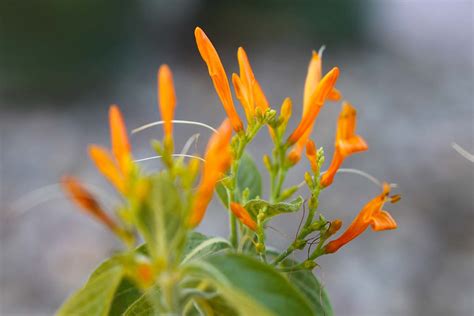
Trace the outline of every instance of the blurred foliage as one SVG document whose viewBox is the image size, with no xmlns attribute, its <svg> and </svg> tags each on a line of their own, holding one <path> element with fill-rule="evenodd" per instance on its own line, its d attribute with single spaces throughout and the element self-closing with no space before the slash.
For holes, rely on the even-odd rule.
<svg viewBox="0 0 474 316">
<path fill-rule="evenodd" d="M 212 30 L 215 35 L 227 38 L 234 38 L 238 33 L 240 38 L 244 33 L 247 39 L 256 41 L 262 39 L 267 39 L 276 33 L 290 37 L 300 36 L 306 38 L 316 37 L 323 41 L 332 44 L 342 41 L 354 41 L 360 37 L 363 17 L 360 10 L 361 5 L 360 1 L 345 0 L 341 1 L 321 0 L 243 0 L 239 1 L 225 0 L 203 0 L 199 20 L 207 30 Z"/>
<path fill-rule="evenodd" d="M 15 1 L 5 0 L 0 3 L 0 68 L 2 72 L 1 94 L 21 98 L 34 95 L 65 95 L 73 91 L 84 91 L 86 87 L 90 88 L 110 74 L 109 72 L 119 57 L 126 43 L 127 35 L 136 7 L 135 1 L 119 0 L 74 0 L 70 1 L 54 0 L 29 0 Z"/>
<path fill-rule="evenodd" d="M 360 1 L 270 0 L 243 0 L 239 1 L 223 0 L 187 0 L 175 2 L 168 0 L 72 0 L 68 1 L 54 0 L 2 0 L 0 5 L 0 94 L 4 100 L 13 98 L 28 102 L 76 97 L 86 95 L 113 83 L 114 71 L 123 70 L 123 62 L 133 60 L 134 53 L 139 61 L 145 56 L 156 56 L 160 53 L 170 54 L 195 52 L 194 48 L 186 50 L 191 43 L 189 30 L 198 25 L 204 26 L 216 38 L 228 39 L 236 38 L 237 34 L 247 42 L 269 41 L 275 32 L 282 41 L 301 38 L 307 44 L 318 48 L 321 43 L 331 44 L 359 39 L 361 26 Z M 168 44 L 164 48 L 156 38 L 165 39 Z M 182 49 L 171 49 L 175 43 Z"/>
</svg>

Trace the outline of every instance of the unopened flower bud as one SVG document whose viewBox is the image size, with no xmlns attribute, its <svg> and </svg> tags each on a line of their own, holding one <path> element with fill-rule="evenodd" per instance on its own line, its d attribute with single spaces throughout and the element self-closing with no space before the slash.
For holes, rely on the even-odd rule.
<svg viewBox="0 0 474 316">
<path fill-rule="evenodd" d="M 340 219 L 336 219 L 330 223 L 330 226 L 328 230 L 328 235 L 331 236 L 338 232 L 342 226 L 342 221 Z"/>
<path fill-rule="evenodd" d="M 263 162 L 265 166 L 268 170 L 270 172 L 271 172 L 273 168 L 272 165 L 271 160 L 269 156 L 265 154 L 263 157 Z"/>
</svg>

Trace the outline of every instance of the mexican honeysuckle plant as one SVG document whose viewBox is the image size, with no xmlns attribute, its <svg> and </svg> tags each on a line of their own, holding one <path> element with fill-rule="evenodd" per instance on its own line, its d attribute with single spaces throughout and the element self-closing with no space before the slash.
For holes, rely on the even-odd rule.
<svg viewBox="0 0 474 316">
<path fill-rule="evenodd" d="M 132 131 L 137 132 L 153 125 L 163 125 L 163 139 L 151 142 L 163 164 L 163 170 L 150 173 L 144 172 L 133 156 L 124 120 L 118 107 L 112 104 L 109 111 L 111 150 L 95 145 L 89 146 L 89 155 L 99 171 L 114 187 L 121 198 L 113 216 L 103 208 L 90 191 L 72 176 L 65 176 L 61 182 L 69 197 L 84 211 L 106 227 L 123 242 L 123 250 L 104 261 L 92 274 L 84 286 L 65 301 L 56 314 L 66 315 L 332 315 L 332 310 L 327 294 L 312 272 L 321 256 L 332 254 L 364 232 L 369 226 L 375 231 L 394 229 L 398 226 L 389 213 L 382 209 L 385 202 L 397 202 L 400 196 L 389 196 L 390 184 L 378 183 L 382 192 L 366 204 L 345 231 L 336 237 L 343 224 L 338 218 L 328 220 L 318 209 L 320 193 L 333 183 L 345 159 L 368 148 L 363 138 L 356 134 L 356 109 L 344 100 L 336 126 L 334 154 L 327 170 L 323 172 L 324 152 L 311 140 L 313 125 L 326 100 L 336 102 L 342 99 L 342 93 L 334 87 L 340 72 L 336 66 L 323 76 L 321 51 L 312 55 L 305 82 L 302 115 L 295 130 L 288 130 L 292 109 L 291 99 L 285 99 L 278 111 L 270 105 L 252 70 L 245 49 L 239 48 L 237 52 L 239 74 L 231 74 L 234 91 L 245 113 L 245 124 L 236 111 L 228 78 L 216 50 L 202 29 L 196 27 L 195 36 L 198 50 L 207 67 L 214 87 L 228 117 L 217 129 L 209 127 L 212 132 L 204 155 L 188 154 L 189 145 L 182 153 L 176 153 L 172 126 L 184 121 L 173 120 L 176 98 L 172 73 L 167 65 L 162 65 L 158 72 L 158 101 L 162 120 Z M 270 249 L 265 230 L 273 218 L 281 214 L 302 212 L 304 218 L 296 236 L 284 250 Z M 205 214 L 215 191 L 229 215 L 230 238 L 206 236 L 195 231 Z M 246 149 L 260 131 L 268 135 L 274 147 L 263 159 L 269 178 L 270 188 L 263 190 L 260 172 Z M 299 162 L 304 154 L 310 165 L 300 185 L 285 187 L 284 182 L 288 172 Z M 300 262 L 293 260 L 291 254 L 303 250 L 307 258 Z M 309 196 L 297 196 L 305 185 Z M 203 122 L 187 122 L 205 126 Z"/>
</svg>

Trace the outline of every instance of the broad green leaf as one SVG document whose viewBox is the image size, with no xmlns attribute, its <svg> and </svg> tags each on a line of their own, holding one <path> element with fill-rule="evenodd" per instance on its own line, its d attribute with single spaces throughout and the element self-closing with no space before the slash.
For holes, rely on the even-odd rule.
<svg viewBox="0 0 474 316">
<path fill-rule="evenodd" d="M 228 240 L 220 237 L 215 237 L 213 238 L 209 238 L 205 240 L 198 244 L 194 245 L 195 247 L 186 254 L 182 260 L 182 263 L 185 263 L 189 261 L 207 257 L 207 256 L 216 254 L 227 250 L 231 248 L 231 245 Z"/>
<path fill-rule="evenodd" d="M 84 287 L 70 297 L 61 307 L 57 312 L 57 316 L 68 316 L 72 315 L 81 316 L 103 316 L 108 315 L 117 289 L 119 286 L 124 274 L 124 269 L 120 266 L 114 266 L 90 279 Z"/>
<path fill-rule="evenodd" d="M 241 315 L 299 315 L 304 316 L 313 314 L 311 306 L 305 297 L 281 274 L 272 267 L 246 255 L 239 254 L 227 253 L 227 254 L 211 256 L 203 260 L 194 261 L 186 266 L 189 272 L 202 280 L 207 280 L 214 284 L 220 295 Z"/>
<path fill-rule="evenodd" d="M 208 300 L 202 299 L 197 299 L 197 298 L 192 301 L 193 305 L 190 309 L 185 311 L 185 316 L 190 316 L 213 315 L 238 316 L 239 315 L 237 311 L 229 305 L 227 301 L 223 297 L 219 296 L 216 296 Z"/>
<path fill-rule="evenodd" d="M 123 278 L 114 295 L 110 310 L 109 315 L 122 315 L 128 308 L 131 305 L 142 296 L 142 291 L 137 287 L 133 281 L 127 278 Z"/>
<path fill-rule="evenodd" d="M 125 275 L 122 263 L 122 255 L 115 255 L 101 263 L 91 275 L 84 288 L 78 291 L 75 295 L 79 295 L 79 293 L 86 290 L 90 291 L 92 286 L 96 286 L 97 282 L 104 279 L 104 276 L 108 276 L 112 272 L 117 270 L 122 271 L 122 275 L 115 289 L 116 290 L 110 289 L 113 293 L 112 299 L 107 301 L 104 300 L 104 304 L 108 302 L 109 306 L 103 308 L 109 310 L 104 314 L 99 315 L 121 315 L 128 307 L 131 304 L 139 298 L 142 294 L 140 290 L 135 285 L 132 280 L 128 279 Z M 67 313 L 76 308 L 73 306 L 67 310 Z M 140 247 L 135 251 L 140 252 Z M 76 312 L 80 316 L 80 312 Z M 88 309 L 86 313 L 89 313 Z"/>
<path fill-rule="evenodd" d="M 312 271 L 306 270 L 300 270 L 300 271 L 285 273 L 286 276 L 291 283 L 300 290 L 300 291 L 307 299 L 310 302 L 314 315 L 328 316 L 332 316 L 333 312 L 329 297 L 323 286 L 313 273 Z M 294 260 L 287 258 L 282 263 L 283 266 L 292 266 L 298 263 Z M 279 254 L 274 251 L 268 251 L 267 254 L 270 258 L 275 257 Z"/>
<path fill-rule="evenodd" d="M 242 157 L 240 161 L 239 169 L 237 179 L 237 185 L 239 192 L 243 192 L 247 187 L 249 190 L 249 195 L 248 199 L 254 199 L 262 195 L 262 181 L 260 173 L 252 157 L 246 152 Z M 216 187 L 216 191 L 220 199 L 226 208 L 228 204 L 228 200 L 226 190 L 222 184 L 218 184 Z"/>
<path fill-rule="evenodd" d="M 258 214 L 262 209 L 266 208 L 266 219 L 283 213 L 289 213 L 298 211 L 301 207 L 304 201 L 304 199 L 300 196 L 292 201 L 288 202 L 281 202 L 273 204 L 269 202 L 264 200 L 258 199 L 251 200 L 246 203 L 244 207 L 250 214 L 252 217 L 256 218 Z"/>
<path fill-rule="evenodd" d="M 187 255 L 190 252 L 197 246 L 208 239 L 209 239 L 209 237 L 201 233 L 195 231 L 191 231 L 188 235 L 186 243 L 184 247 L 183 253 L 183 257 Z"/>
<path fill-rule="evenodd" d="M 123 316 L 151 316 L 160 314 L 161 308 L 160 304 L 160 300 L 161 294 L 159 288 L 156 286 L 150 289 L 136 300 L 133 304 L 129 305 L 128 309 L 123 313 Z"/>
<path fill-rule="evenodd" d="M 311 304 L 312 310 L 313 308 L 314 315 L 329 316 L 333 316 L 333 311 L 326 291 L 319 281 L 310 270 L 301 270 L 296 272 L 287 273 L 287 277 L 289 281 L 303 293 Z"/>
</svg>

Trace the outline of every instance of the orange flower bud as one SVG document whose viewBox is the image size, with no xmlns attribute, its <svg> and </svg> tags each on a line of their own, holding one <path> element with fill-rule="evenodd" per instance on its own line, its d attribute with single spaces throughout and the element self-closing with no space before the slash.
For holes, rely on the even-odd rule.
<svg viewBox="0 0 474 316">
<path fill-rule="evenodd" d="M 243 206 L 238 203 L 232 202 L 230 206 L 232 212 L 241 222 L 252 230 L 255 231 L 257 228 L 257 224 L 252 218 L 248 212 Z"/>
<path fill-rule="evenodd" d="M 234 106 L 229 84 L 227 76 L 218 54 L 210 40 L 201 28 L 196 27 L 195 34 L 196 43 L 201 56 L 207 65 L 208 67 L 209 74 L 212 80 L 217 93 L 229 118 L 233 128 L 237 133 L 243 129 L 243 125 Z"/>
<path fill-rule="evenodd" d="M 292 102 L 290 98 L 285 98 L 281 106 L 280 113 L 280 117 L 282 118 L 283 122 L 283 124 L 286 124 L 289 120 L 291 118 L 292 112 Z"/>
<path fill-rule="evenodd" d="M 232 132 L 231 126 L 229 120 L 225 120 L 218 129 L 218 133 L 213 134 L 207 146 L 205 155 L 204 157 L 205 161 L 200 182 L 197 191 L 190 220 L 190 226 L 193 227 L 197 226 L 201 221 L 205 213 L 207 207 L 212 197 L 215 185 L 222 175 L 230 167 L 232 156 L 230 145 L 230 141 Z"/>
<path fill-rule="evenodd" d="M 129 143 L 126 129 L 123 117 L 117 105 L 112 105 L 109 110 L 109 119 L 112 151 L 122 173 L 128 173 L 130 167 L 131 153 L 131 148 Z"/>
<path fill-rule="evenodd" d="M 330 226 L 328 230 L 328 235 L 331 236 L 338 232 L 342 226 L 342 221 L 340 219 L 336 219 L 330 223 Z"/>
<path fill-rule="evenodd" d="M 117 225 L 114 220 L 112 220 L 102 208 L 92 194 L 78 181 L 74 178 L 70 176 L 64 176 L 61 181 L 61 184 L 71 200 L 74 202 L 83 210 L 88 214 L 106 226 L 116 233 L 119 229 Z"/>
<path fill-rule="evenodd" d="M 176 98 L 173 80 L 173 76 L 171 71 L 169 67 L 165 64 L 160 67 L 158 73 L 158 89 L 159 107 L 164 124 L 164 130 L 165 138 L 172 138 L 172 131 L 173 127 L 172 122 L 174 116 L 174 112 L 176 104 Z"/>
<path fill-rule="evenodd" d="M 125 191 L 125 179 L 113 158 L 110 154 L 106 149 L 96 145 L 90 145 L 88 149 L 89 155 L 92 161 L 93 161 L 97 168 L 110 183 L 115 186 L 116 189 L 123 194 Z"/>
<path fill-rule="evenodd" d="M 389 199 L 388 195 L 391 187 L 385 182 L 383 185 L 383 192 L 364 206 L 352 223 L 340 237 L 328 243 L 325 248 L 325 253 L 334 253 L 343 246 L 360 235 L 370 226 L 371 226 L 374 231 L 380 231 L 393 229 L 397 228 L 397 224 L 390 214 L 382 209 L 385 202 Z"/>
<path fill-rule="evenodd" d="M 248 122 L 251 121 L 256 112 L 259 113 L 264 113 L 269 108 L 269 104 L 257 80 L 256 80 L 247 55 L 245 51 L 242 47 L 239 47 L 237 55 L 239 66 L 240 76 L 233 74 L 232 79 L 234 87 L 237 97 L 244 108 Z"/>
<path fill-rule="evenodd" d="M 140 283 L 144 285 L 146 287 L 148 287 L 154 284 L 154 275 L 153 268 L 150 263 L 146 262 L 140 262 L 138 263 L 137 264 L 136 271 L 137 277 Z"/>
</svg>

